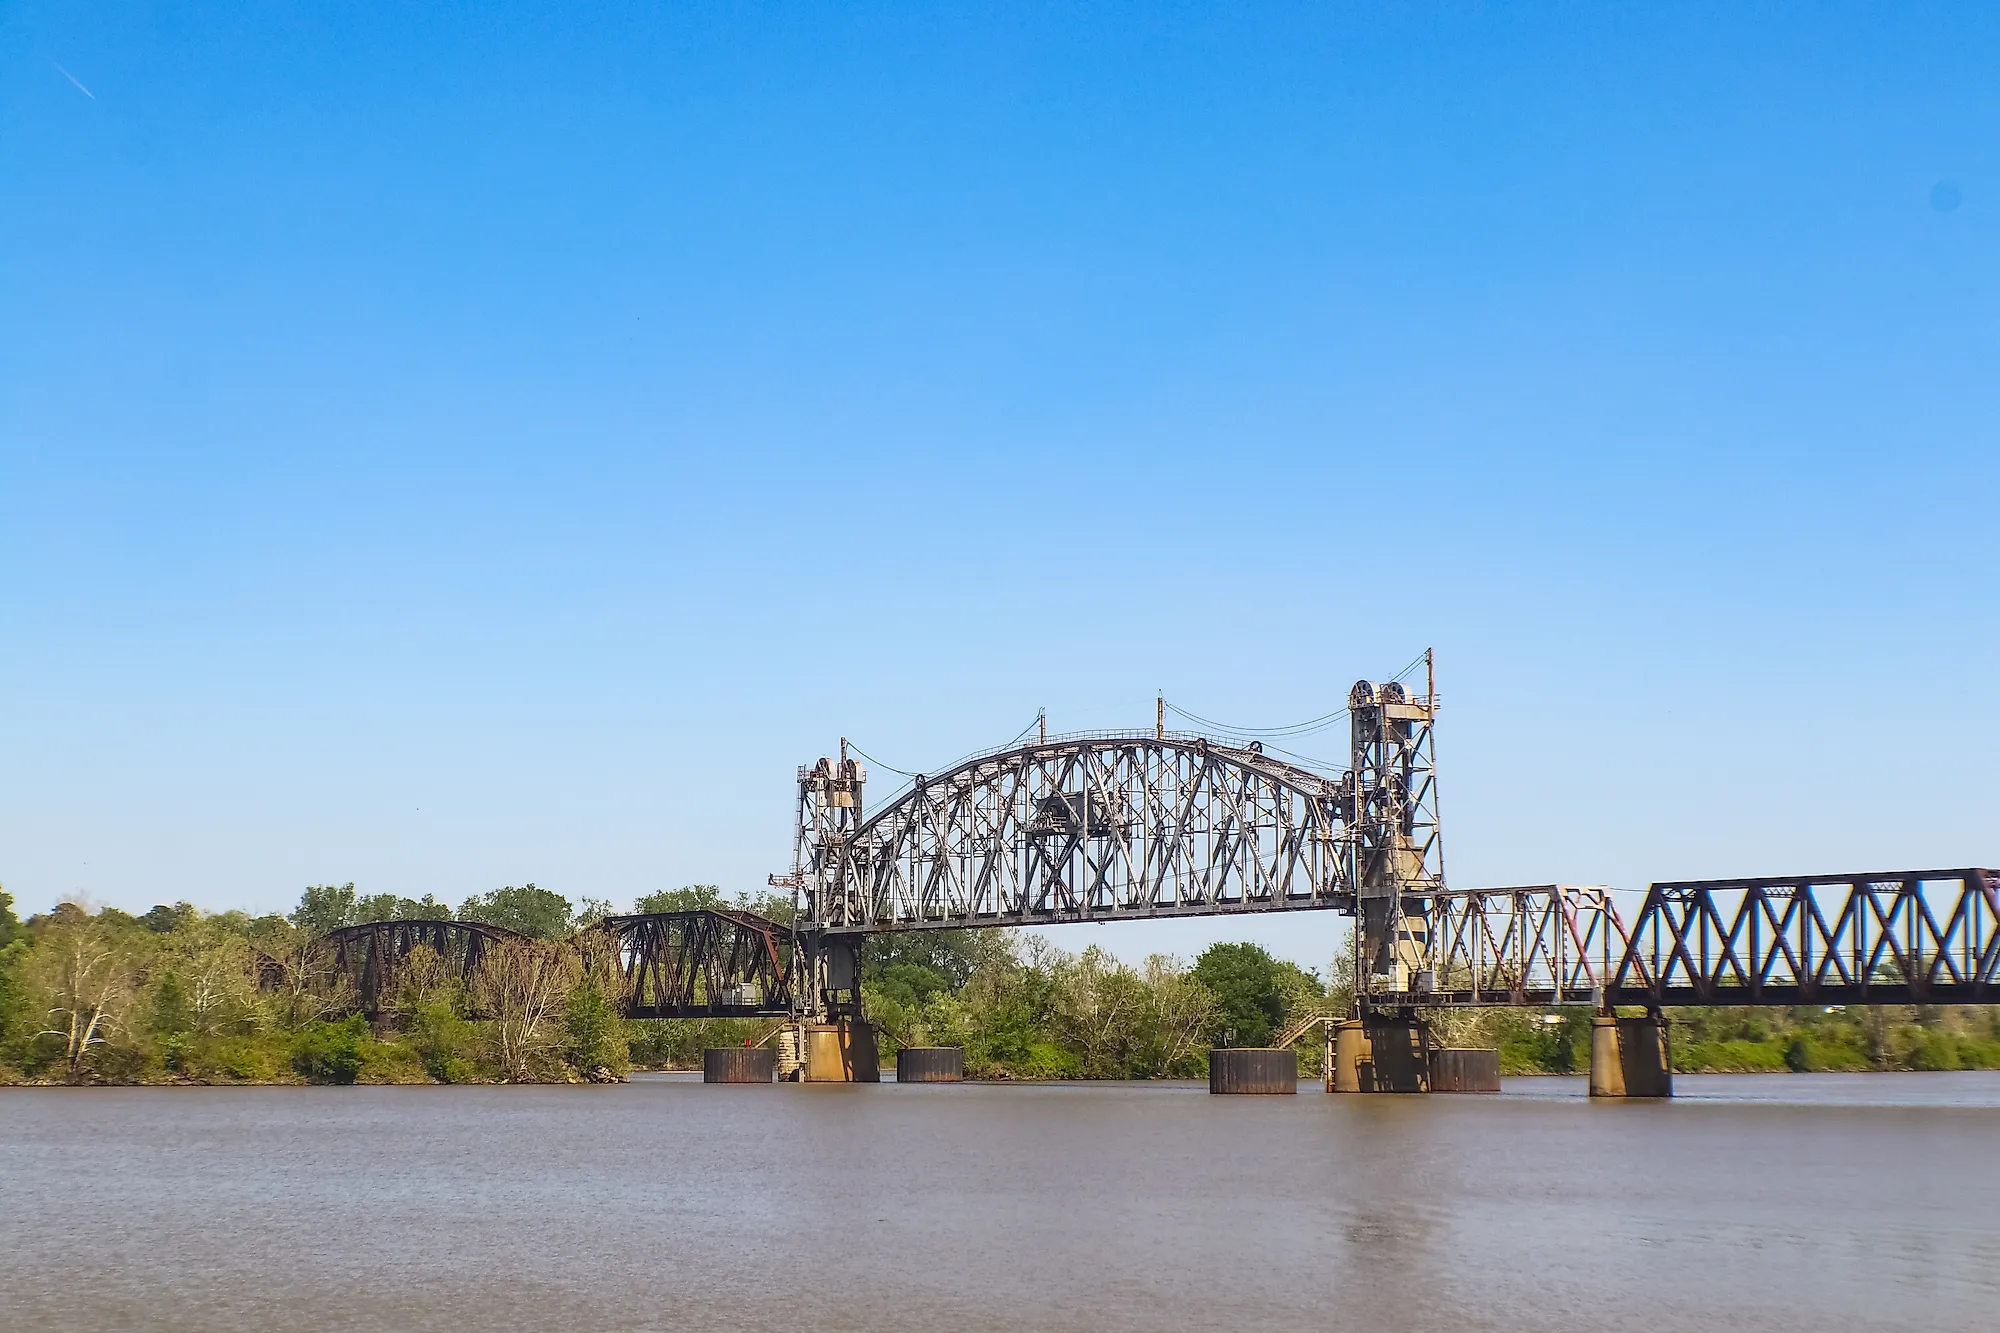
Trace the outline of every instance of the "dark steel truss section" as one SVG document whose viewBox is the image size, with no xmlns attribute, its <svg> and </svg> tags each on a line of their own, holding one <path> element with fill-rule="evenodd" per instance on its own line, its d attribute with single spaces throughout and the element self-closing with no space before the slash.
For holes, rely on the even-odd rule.
<svg viewBox="0 0 2000 1333">
<path fill-rule="evenodd" d="M 2000 876 L 1985 868 L 1659 883 L 1652 885 L 1608 994 L 1612 1003 L 1659 1005 L 1946 1004 L 2000 1003 Z"/>
<path fill-rule="evenodd" d="M 758 1017 L 789 1014 L 792 1006 L 788 963 L 793 956 L 791 929 L 750 912 L 718 909 L 607 917 L 599 927 L 614 937 L 626 983 L 626 1016 L 636 1018 Z"/>
<path fill-rule="evenodd" d="M 1427 900 L 1433 986 L 1365 997 L 1370 1008 L 1404 1008 L 1582 1004 L 1675 1007 L 1838 1004 L 2000 1004 L 2000 876 L 1987 869 L 1949 870 L 1655 883 L 1629 933 L 1602 887 L 1555 886 L 1442 892 Z"/>
<path fill-rule="evenodd" d="M 820 789 L 833 787 L 831 763 L 801 774 L 800 887 L 804 921 L 824 929 L 885 931 L 1111 920 L 1316 908 L 1354 909 L 1352 794 L 1332 779 L 1246 748 L 1221 747 L 1202 738 L 1157 732 L 1060 737 L 974 758 L 938 776 L 917 778 L 908 792 L 861 823 Z"/>
<path fill-rule="evenodd" d="M 470 978 L 492 944 L 526 937 L 507 929 L 480 922 L 445 920 L 395 920 L 364 923 L 335 929 L 322 938 L 333 951 L 334 967 L 354 982 L 361 1012 L 372 1019 L 379 1017 L 395 999 L 397 972 L 411 953 L 422 945 L 454 965 L 462 980 Z"/>
</svg>

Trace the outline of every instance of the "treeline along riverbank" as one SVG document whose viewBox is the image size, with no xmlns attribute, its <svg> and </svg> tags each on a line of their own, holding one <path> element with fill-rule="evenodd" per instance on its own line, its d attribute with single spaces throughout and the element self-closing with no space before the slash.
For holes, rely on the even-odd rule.
<svg viewBox="0 0 2000 1333">
<path fill-rule="evenodd" d="M 703 1048 L 751 1041 L 769 1029 L 769 1020 L 634 1020 L 621 1018 L 622 984 L 609 943 L 592 928 L 611 905 L 586 899 L 580 907 L 535 885 L 497 889 L 452 907 L 433 898 L 361 897 L 352 886 L 312 886 L 289 914 L 206 913 L 184 902 L 136 914 L 66 903 L 22 921 L 0 892 L 0 1083 L 427 1083 L 619 1081 L 632 1068 L 698 1068 Z M 1212 1045 L 1262 1046 L 1297 1016 L 1346 1013 L 1352 992 L 1341 959 L 1324 976 L 1242 943 L 1216 943 L 1191 962 L 1159 954 L 1131 966 L 1094 947 L 1072 955 L 1031 934 L 996 930 L 919 932 L 871 940 L 864 966 L 864 1004 L 888 1052 L 902 1045 L 961 1045 L 971 1078 L 1074 1079 L 1202 1078 Z M 1672 1010 L 1673 1065 L 1683 1072 L 2000 1069 L 2000 1009 L 1849 1008 Z M 397 974 L 397 988 L 373 1023 L 360 1014 L 352 978 L 338 970 L 320 939 L 337 926 L 394 918 L 482 920 L 525 936 L 493 946 L 469 974 L 421 949 Z M 1588 1065 L 1589 1012 L 1492 1010 L 1430 1015 L 1443 1045 L 1498 1047 L 1505 1073 L 1573 1073 Z M 648 894 L 635 910 L 662 911 L 734 905 L 786 922 L 791 903 L 765 894 L 726 903 L 713 885 Z M 1302 1072 L 1319 1073 L 1323 1050 L 1316 1027 L 1299 1044 Z"/>
</svg>

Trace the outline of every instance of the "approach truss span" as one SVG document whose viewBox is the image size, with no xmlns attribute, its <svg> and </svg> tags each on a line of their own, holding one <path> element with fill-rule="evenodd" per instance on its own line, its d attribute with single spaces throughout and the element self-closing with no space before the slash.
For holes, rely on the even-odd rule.
<svg viewBox="0 0 2000 1333">
<path fill-rule="evenodd" d="M 1631 949 L 1613 976 L 1608 1000 L 1651 1005 L 2000 1004 L 2000 874 L 1986 867 L 1653 883 L 1631 932 Z"/>
<path fill-rule="evenodd" d="M 790 1012 L 789 968 L 794 946 L 791 929 L 746 910 L 703 909 L 608 917 L 598 927 L 615 942 L 625 990 L 624 1014 L 633 1018 L 709 1018 L 783 1015 Z"/>
<path fill-rule="evenodd" d="M 323 935 L 321 943 L 331 950 L 335 973 L 346 976 L 354 986 L 360 1012 L 372 1019 L 382 1017 L 394 1004 L 402 970 L 414 952 L 422 947 L 437 955 L 463 983 L 470 980 L 493 946 L 527 938 L 514 931 L 482 922 L 451 920 L 384 920 L 339 927 Z"/>
<path fill-rule="evenodd" d="M 1250 749 L 1220 746 L 1201 738 L 1154 733 L 1059 737 L 970 759 L 941 774 L 917 778 L 904 793 L 857 826 L 811 839 L 801 855 L 809 916 L 825 929 L 870 931 L 1056 923 L 1318 908 L 1353 909 L 1352 786 Z"/>
</svg>

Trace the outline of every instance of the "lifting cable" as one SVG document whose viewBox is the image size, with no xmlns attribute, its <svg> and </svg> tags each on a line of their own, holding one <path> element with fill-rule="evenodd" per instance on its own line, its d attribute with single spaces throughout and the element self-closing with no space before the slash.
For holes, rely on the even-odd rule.
<svg viewBox="0 0 2000 1333">
<path fill-rule="evenodd" d="M 924 775 L 895 767 L 877 759 L 850 740 L 847 744 L 849 749 L 879 768 L 912 780 Z M 1008 742 L 998 749 L 1005 750 L 1010 749 L 1041 724 L 1045 716 L 1044 712 L 1038 711 L 1037 718 L 1030 722 Z"/>
<path fill-rule="evenodd" d="M 1221 723 L 1192 713 L 1170 703 L 1165 703 L 1164 708 L 1196 724 L 1230 734 L 1258 738 L 1268 737 L 1277 738 L 1306 735 L 1326 729 L 1348 716 L 1349 710 L 1345 707 L 1327 715 L 1303 722 L 1274 727 L 1244 727 Z"/>
</svg>

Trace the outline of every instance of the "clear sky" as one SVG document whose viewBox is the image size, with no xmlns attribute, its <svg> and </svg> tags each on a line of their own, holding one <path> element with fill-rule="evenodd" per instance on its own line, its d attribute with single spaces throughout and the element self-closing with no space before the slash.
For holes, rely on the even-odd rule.
<svg viewBox="0 0 2000 1333">
<path fill-rule="evenodd" d="M 81 891 L 104 903 L 284 909 L 316 881 L 454 900 L 510 882 L 617 900 L 697 880 L 748 889 L 788 863 L 794 770 L 850 737 L 888 764 L 925 769 L 1011 736 L 1046 706 L 1054 730 L 1151 724 L 1155 691 L 1198 714 L 1254 726 L 1316 716 L 1435 645 L 1448 872 L 1459 887 L 1999 862 L 2000 6 L 1901 5 L 215 5 L 26 4 L 0 10 L 0 881 L 31 911 Z M 1325 961 L 1333 923 L 1297 916 L 1058 931 L 1129 957 L 1248 934 L 1308 964 Z"/>
</svg>

